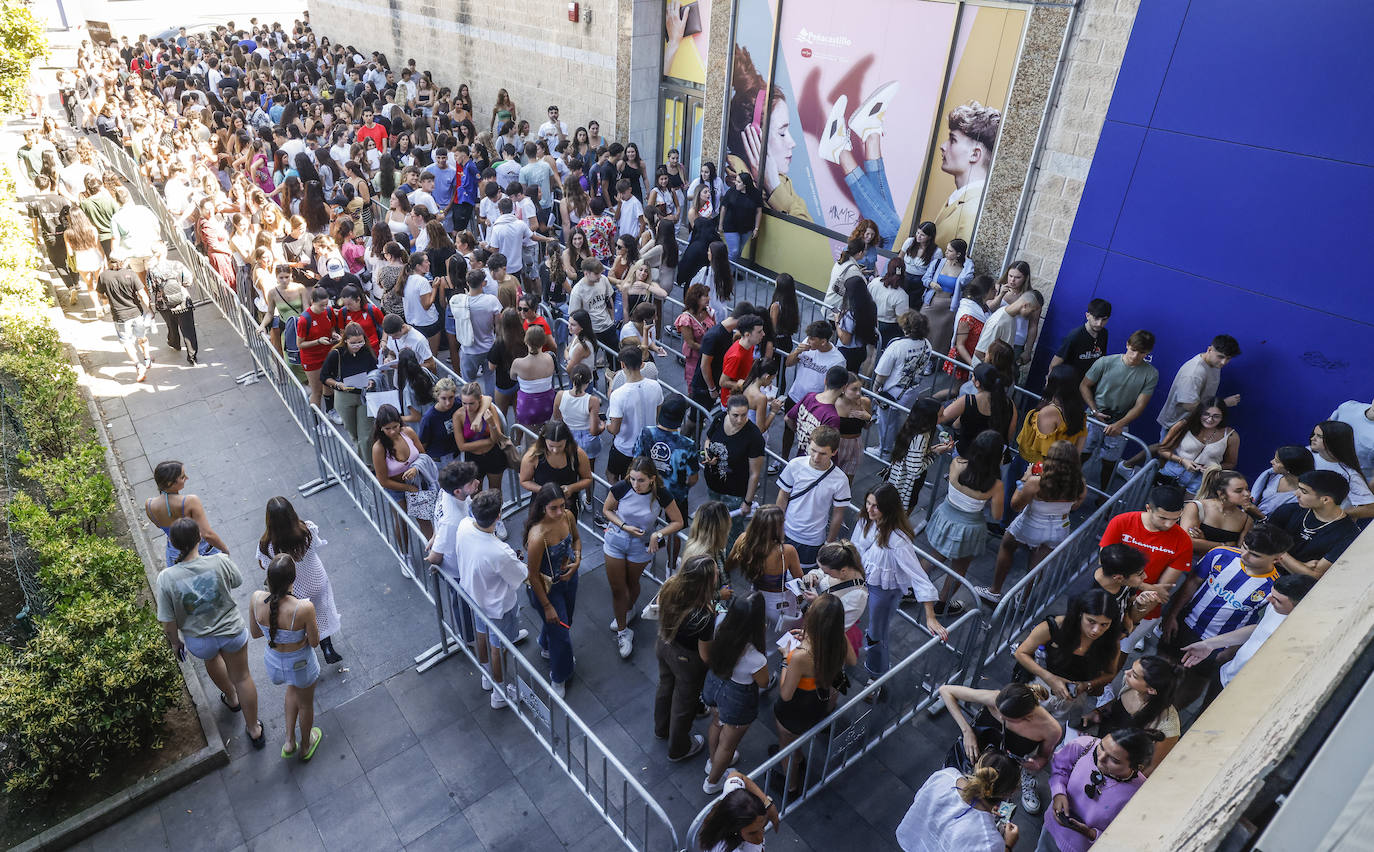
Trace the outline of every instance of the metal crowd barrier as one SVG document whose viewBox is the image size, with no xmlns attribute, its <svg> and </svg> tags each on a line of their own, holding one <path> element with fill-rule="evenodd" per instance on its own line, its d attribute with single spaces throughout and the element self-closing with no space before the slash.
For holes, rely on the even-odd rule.
<svg viewBox="0 0 1374 852">
<path fill-rule="evenodd" d="M 980 646 L 982 634 L 982 614 L 975 609 L 963 615 L 949 627 L 950 641 L 946 644 L 933 637 L 875 681 L 846 697 L 843 703 L 809 731 L 751 771 L 747 775 L 765 789 L 769 772 L 786 772 L 788 761 L 804 761 L 799 771 L 801 791 L 794 796 L 783 782 L 781 795 L 773 797 L 782 821 L 836 780 L 845 771 L 895 733 L 909 727 L 937 745 L 949 736 L 945 726 L 937 726 L 923 711 L 939 702 L 938 688 L 946 683 L 960 683 Z M 688 849 L 697 849 L 697 835 L 704 820 L 720 799 L 716 797 L 699 812 L 686 833 Z"/>
</svg>

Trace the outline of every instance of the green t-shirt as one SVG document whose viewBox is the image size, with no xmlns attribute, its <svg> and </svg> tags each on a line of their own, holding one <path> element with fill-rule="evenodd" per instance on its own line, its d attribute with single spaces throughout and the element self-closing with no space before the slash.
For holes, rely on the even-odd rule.
<svg viewBox="0 0 1374 852">
<path fill-rule="evenodd" d="M 243 578 L 237 566 L 223 553 L 197 556 L 169 567 L 158 575 L 155 590 L 158 621 L 175 622 L 183 634 L 196 637 L 213 636 L 235 636 L 244 629 L 244 622 L 230 591 L 242 584 Z"/>
<path fill-rule="evenodd" d="M 97 230 L 99 239 L 112 239 L 113 235 L 112 219 L 118 208 L 114 200 L 104 191 L 83 198 L 77 203 L 81 210 L 85 213 Z"/>
<path fill-rule="evenodd" d="M 1099 410 L 1110 414 L 1113 420 L 1119 419 L 1131 409 L 1141 394 L 1152 394 L 1156 387 L 1158 379 L 1158 371 L 1147 362 L 1133 368 L 1125 364 L 1121 354 L 1100 358 L 1090 369 L 1086 377 L 1094 383 L 1094 394 Z"/>
</svg>

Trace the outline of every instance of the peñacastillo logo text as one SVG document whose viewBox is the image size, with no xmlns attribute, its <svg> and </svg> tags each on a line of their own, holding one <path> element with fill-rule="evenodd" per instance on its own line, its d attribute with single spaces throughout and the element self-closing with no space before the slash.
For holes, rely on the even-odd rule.
<svg viewBox="0 0 1374 852">
<path fill-rule="evenodd" d="M 798 42 L 805 44 L 847 47 L 852 46 L 852 41 L 844 36 L 827 35 L 810 31 L 805 28 L 801 28 L 795 37 Z"/>
</svg>

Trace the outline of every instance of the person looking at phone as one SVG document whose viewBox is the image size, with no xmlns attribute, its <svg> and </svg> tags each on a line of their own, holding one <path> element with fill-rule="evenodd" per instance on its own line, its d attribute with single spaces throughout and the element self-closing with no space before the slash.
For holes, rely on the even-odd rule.
<svg viewBox="0 0 1374 852">
<path fill-rule="evenodd" d="M 1140 770 L 1152 760 L 1156 743 L 1165 738 L 1161 731 L 1126 727 L 1101 738 L 1082 736 L 1069 741 L 1054 756 L 1051 762 L 1052 818 L 1046 819 L 1037 847 L 1037 852 L 1083 852 L 1089 848 L 1145 781 L 1146 777 Z"/>
<path fill-rule="evenodd" d="M 1043 806 L 1032 774 L 1047 766 L 1064 733 L 1064 728 L 1041 704 L 1051 696 L 1048 688 L 1041 684 L 1010 683 L 1000 690 L 982 689 L 946 684 L 939 688 L 939 694 L 961 732 L 960 739 L 953 744 L 945 759 L 945 765 L 967 771 L 977 763 L 979 756 L 994 751 L 1009 756 L 1024 770 L 1018 781 L 1022 806 L 1028 813 L 1038 814 Z M 977 714 L 970 720 L 964 709 L 963 704 L 979 707 Z"/>
<path fill-rule="evenodd" d="M 970 773 L 963 773 L 955 768 L 942 768 L 931 775 L 919 790 L 896 831 L 897 843 L 904 852 L 941 852 L 952 849 L 996 852 L 1014 847 L 1019 837 L 1018 827 L 1010 820 L 1016 806 L 1008 800 L 1019 791 L 1020 767 L 1014 759 L 997 751 L 988 751 L 980 756 Z"/>
</svg>

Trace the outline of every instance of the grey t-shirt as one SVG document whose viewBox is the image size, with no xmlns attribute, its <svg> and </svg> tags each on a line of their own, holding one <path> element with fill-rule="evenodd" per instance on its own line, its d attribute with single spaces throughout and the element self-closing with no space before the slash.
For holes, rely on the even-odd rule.
<svg viewBox="0 0 1374 852">
<path fill-rule="evenodd" d="M 1204 399 L 1214 396 L 1219 386 L 1221 369 L 1209 366 L 1200 353 L 1187 361 L 1179 368 L 1157 420 L 1162 427 L 1167 428 L 1186 416 L 1190 409 Z"/>
<path fill-rule="evenodd" d="M 1094 394 L 1099 410 L 1109 413 L 1115 421 L 1129 411 L 1141 394 L 1152 394 L 1157 384 L 1158 371 L 1147 362 L 1133 368 L 1125 364 L 1122 355 L 1113 355 L 1099 359 L 1088 372 L 1087 378 L 1095 383 Z"/>
<path fill-rule="evenodd" d="M 223 553 L 195 557 L 168 567 L 157 576 L 155 593 L 158 621 L 176 623 L 183 634 L 196 637 L 213 636 L 235 636 L 246 627 L 230 590 L 241 586 L 243 579 L 238 567 Z"/>
</svg>

